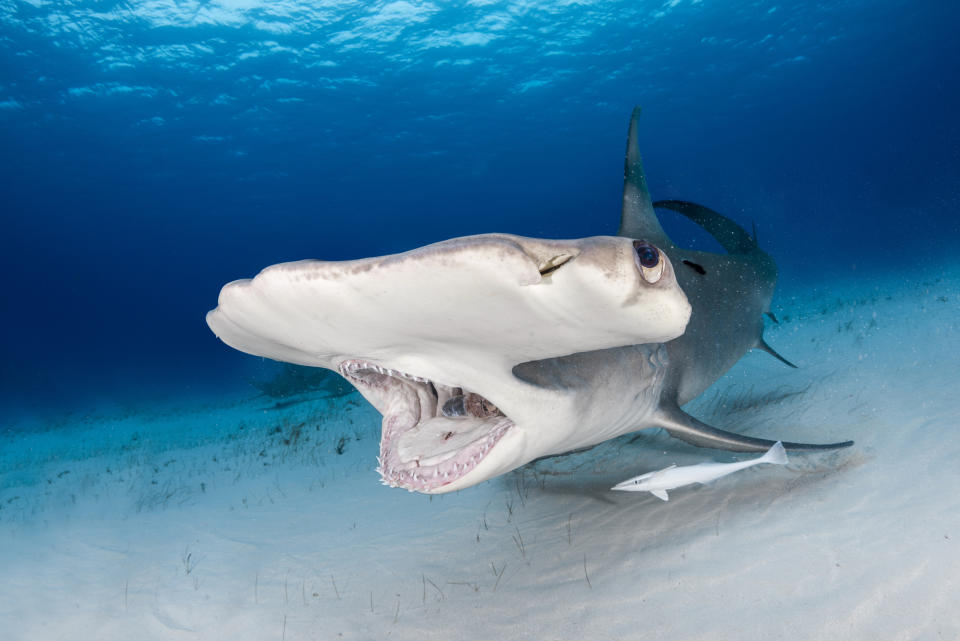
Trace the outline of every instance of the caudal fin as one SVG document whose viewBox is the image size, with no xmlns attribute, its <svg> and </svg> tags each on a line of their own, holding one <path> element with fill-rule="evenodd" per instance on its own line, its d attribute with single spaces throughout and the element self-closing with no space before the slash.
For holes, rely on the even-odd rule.
<svg viewBox="0 0 960 641">
<path fill-rule="evenodd" d="M 788 458 L 784 447 L 781 441 L 777 441 L 767 452 L 761 459 L 762 462 L 773 464 L 784 465 L 788 463 Z"/>
<path fill-rule="evenodd" d="M 671 210 L 684 216 L 702 228 L 715 238 L 726 251 L 731 254 L 748 254 L 756 251 L 757 245 L 754 239 L 738 224 L 731 219 L 708 208 L 691 202 L 678 200 L 662 200 L 652 203 L 652 206 Z"/>
</svg>

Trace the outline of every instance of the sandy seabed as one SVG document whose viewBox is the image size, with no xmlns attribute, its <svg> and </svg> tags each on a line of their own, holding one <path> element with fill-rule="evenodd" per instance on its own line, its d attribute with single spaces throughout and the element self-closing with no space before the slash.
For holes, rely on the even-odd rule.
<svg viewBox="0 0 960 641">
<path fill-rule="evenodd" d="M 666 504 L 648 494 L 609 492 L 617 481 L 674 463 L 742 460 L 743 456 L 693 448 L 652 430 L 624 437 L 584 453 L 542 461 L 469 490 L 433 498 L 382 487 L 375 472 L 380 417 L 357 395 L 282 405 L 263 397 L 72 417 L 49 429 L 7 432 L 0 451 L 0 637 L 15 640 L 409 640 L 526 639 L 545 640 L 960 639 L 960 271 L 952 269 L 830 287 L 777 298 L 781 323 L 767 328 L 767 341 L 802 367 L 792 371 L 763 353 L 752 353 L 687 410 L 708 422 L 749 435 L 815 442 L 855 439 L 855 447 L 840 452 L 793 455 L 787 467 L 759 466 L 706 485 L 675 490 Z"/>
</svg>

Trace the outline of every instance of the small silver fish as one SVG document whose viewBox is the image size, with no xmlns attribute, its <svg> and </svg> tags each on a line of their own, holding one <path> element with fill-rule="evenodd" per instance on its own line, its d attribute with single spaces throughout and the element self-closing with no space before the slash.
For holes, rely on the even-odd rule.
<svg viewBox="0 0 960 641">
<path fill-rule="evenodd" d="M 679 467 L 674 465 L 661 470 L 637 476 L 615 485 L 611 490 L 634 491 L 647 491 L 664 501 L 670 500 L 666 491 L 695 483 L 705 484 L 732 473 L 760 464 L 766 463 L 782 465 L 789 463 L 786 453 L 781 441 L 777 441 L 764 455 L 750 460 L 732 463 L 724 463 L 708 462 Z"/>
</svg>

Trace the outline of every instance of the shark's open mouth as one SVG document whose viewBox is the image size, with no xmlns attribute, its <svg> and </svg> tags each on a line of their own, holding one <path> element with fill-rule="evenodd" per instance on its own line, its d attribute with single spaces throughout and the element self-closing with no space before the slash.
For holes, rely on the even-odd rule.
<svg viewBox="0 0 960 641">
<path fill-rule="evenodd" d="M 488 400 L 476 393 L 361 360 L 351 359 L 340 363 L 339 370 L 383 415 L 379 468 L 384 484 L 413 491 L 430 492 L 464 477 L 478 465 L 514 423 Z"/>
</svg>

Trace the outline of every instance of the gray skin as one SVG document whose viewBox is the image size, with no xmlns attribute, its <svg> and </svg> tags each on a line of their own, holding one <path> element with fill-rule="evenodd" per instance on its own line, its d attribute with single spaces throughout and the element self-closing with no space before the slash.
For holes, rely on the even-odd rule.
<svg viewBox="0 0 960 641">
<path fill-rule="evenodd" d="M 768 312 L 777 274 L 773 260 L 735 223 L 704 207 L 677 201 L 660 202 L 706 228 L 729 253 L 717 254 L 679 249 L 663 232 L 646 188 L 637 143 L 637 109 L 630 124 L 620 236 L 553 242 L 496 234 L 450 240 L 392 256 L 340 262 L 302 261 L 271 266 L 254 278 L 225 285 L 206 322 L 224 342 L 244 352 L 290 362 L 333 369 L 348 378 L 385 416 L 379 468 L 385 483 L 431 494 L 467 488 L 538 458 L 585 448 L 639 429 L 663 428 L 675 437 L 698 446 L 740 451 L 766 451 L 775 441 L 746 437 L 710 427 L 682 411 L 680 406 L 700 394 L 753 347 L 776 354 L 762 341 L 763 314 Z M 664 271 L 654 281 L 646 280 L 640 246 Z M 851 443 L 816 445 L 783 442 L 787 449 L 834 449 Z M 466 411 L 466 393 L 481 397 L 480 411 Z M 461 410 L 447 412 L 447 404 L 459 397 Z"/>
<path fill-rule="evenodd" d="M 631 116 L 626 153 L 623 204 L 619 235 L 647 240 L 665 251 L 675 266 L 676 276 L 692 307 L 691 319 L 683 335 L 665 344 L 669 360 L 653 422 L 673 436 L 696 446 L 743 452 L 767 451 L 776 441 L 743 436 L 712 427 L 685 413 L 680 407 L 699 395 L 725 373 L 749 350 L 758 349 L 768 352 L 789 366 L 794 366 L 768 346 L 763 338 L 763 314 L 774 318 L 769 308 L 777 278 L 777 268 L 772 258 L 758 247 L 755 239 L 733 221 L 705 207 L 682 201 L 662 201 L 652 203 L 646 184 L 637 138 L 640 110 L 637 106 Z M 676 211 L 702 227 L 715 238 L 728 253 L 724 255 L 678 248 L 664 231 L 654 210 L 655 206 Z M 835 449 L 853 445 L 852 441 L 828 444 L 782 443 L 787 450 Z"/>
<path fill-rule="evenodd" d="M 664 344 L 621 347 L 520 364 L 512 370 L 519 379 L 542 387 L 556 389 L 577 397 L 576 405 L 634 405 L 635 429 L 663 428 L 672 436 L 695 446 L 742 452 L 765 452 L 777 441 L 748 437 L 712 427 L 682 411 L 681 406 L 700 395 L 752 348 L 766 351 L 787 365 L 795 367 L 766 344 L 763 338 L 763 314 L 774 318 L 769 309 L 778 273 L 773 259 L 758 247 L 756 241 L 733 221 L 705 207 L 682 201 L 651 201 L 645 179 L 637 140 L 639 108 L 635 108 L 631 117 L 626 154 L 623 205 L 619 235 L 644 240 L 657 246 L 670 257 L 679 283 L 693 308 L 687 330 L 679 337 Z M 728 253 L 722 254 L 680 249 L 665 233 L 657 217 L 654 206 L 674 210 L 707 230 Z M 787 450 L 828 450 L 851 446 L 853 441 L 825 444 L 813 444 L 782 441 Z"/>
</svg>

